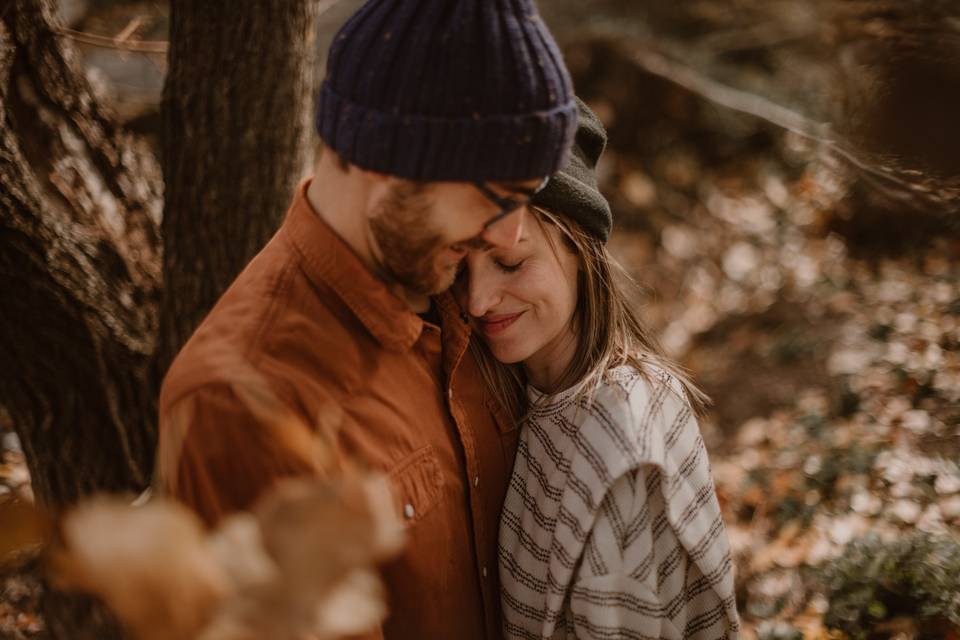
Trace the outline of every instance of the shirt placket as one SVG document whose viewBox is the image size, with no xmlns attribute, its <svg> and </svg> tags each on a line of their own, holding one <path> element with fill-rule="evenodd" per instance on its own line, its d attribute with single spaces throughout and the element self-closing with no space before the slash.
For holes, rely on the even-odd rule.
<svg viewBox="0 0 960 640">
<path fill-rule="evenodd" d="M 446 385 L 448 407 L 459 434 L 464 453 L 469 500 L 473 522 L 474 540 L 474 554 L 478 573 L 477 577 L 483 598 L 484 616 L 487 623 L 486 635 L 488 638 L 499 637 L 494 633 L 499 627 L 498 621 L 490 620 L 497 609 L 493 600 L 500 595 L 496 592 L 494 579 L 495 566 L 490 566 L 487 551 L 490 541 L 490 527 L 497 523 L 486 522 L 482 489 L 482 483 L 485 472 L 478 451 L 476 436 L 456 395 L 456 371 L 467 348 L 468 336 L 461 328 L 446 346 L 453 349 L 455 354 Z"/>
</svg>

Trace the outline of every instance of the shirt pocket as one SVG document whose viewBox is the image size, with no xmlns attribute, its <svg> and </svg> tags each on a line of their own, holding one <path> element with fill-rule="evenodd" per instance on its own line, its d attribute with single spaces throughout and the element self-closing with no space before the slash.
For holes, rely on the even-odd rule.
<svg viewBox="0 0 960 640">
<path fill-rule="evenodd" d="M 432 446 L 426 445 L 403 458 L 395 464 L 389 475 L 393 490 L 395 507 L 407 528 L 426 516 L 435 508 L 441 497 L 443 482 L 438 460 Z"/>
</svg>

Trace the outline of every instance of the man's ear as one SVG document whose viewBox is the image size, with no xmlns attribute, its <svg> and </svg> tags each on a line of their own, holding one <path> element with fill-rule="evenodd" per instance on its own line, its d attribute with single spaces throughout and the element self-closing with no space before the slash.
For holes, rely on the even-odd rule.
<svg viewBox="0 0 960 640">
<path fill-rule="evenodd" d="M 374 216 L 380 209 L 378 204 L 382 202 L 401 181 L 400 179 L 394 176 L 360 168 L 351 164 L 351 170 L 355 172 L 356 177 L 362 181 L 367 195 L 367 205 L 365 208 L 365 215 L 369 218 Z"/>
<path fill-rule="evenodd" d="M 362 168 L 355 165 L 350 165 L 352 170 L 358 172 L 372 185 L 384 182 L 395 181 L 399 181 L 398 177 L 367 169 Z"/>
<path fill-rule="evenodd" d="M 313 159 L 314 167 L 318 169 L 322 162 L 328 164 L 337 171 L 341 173 L 348 173 L 352 165 L 341 157 L 335 150 L 327 145 L 320 136 L 314 139 L 313 152 Z"/>
</svg>

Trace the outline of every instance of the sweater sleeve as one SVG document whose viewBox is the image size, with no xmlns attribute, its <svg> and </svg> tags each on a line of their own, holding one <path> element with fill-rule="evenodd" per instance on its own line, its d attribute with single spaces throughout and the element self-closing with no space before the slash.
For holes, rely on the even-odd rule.
<svg viewBox="0 0 960 640">
<path fill-rule="evenodd" d="M 635 469 L 617 479 L 606 494 L 589 535 L 571 593 L 570 608 L 576 638 L 683 638 L 682 634 L 672 624 L 669 614 L 671 603 L 661 601 L 658 591 L 656 559 L 654 551 L 654 531 L 662 514 L 650 498 L 648 486 L 660 480 L 657 468 L 648 466 Z"/>
</svg>

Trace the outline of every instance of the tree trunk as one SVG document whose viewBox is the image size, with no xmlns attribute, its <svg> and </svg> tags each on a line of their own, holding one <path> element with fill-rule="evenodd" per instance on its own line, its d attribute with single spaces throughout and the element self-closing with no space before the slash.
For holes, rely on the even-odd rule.
<svg viewBox="0 0 960 640">
<path fill-rule="evenodd" d="M 0 11 L 0 282 L 0 415 L 19 433 L 38 502 L 55 510 L 95 491 L 127 491 L 142 488 L 149 482 L 154 441 L 153 395 L 149 372 L 154 346 L 159 279 L 160 173 L 151 152 L 118 129 L 98 105 L 72 47 L 51 30 L 52 0 L 10 0 Z"/>
<path fill-rule="evenodd" d="M 16 0 L 0 9 L 0 283 L 0 418 L 20 436 L 38 503 L 56 511 L 95 491 L 137 491 L 149 482 L 155 437 L 152 368 L 160 277 L 159 230 L 161 176 L 154 155 L 114 125 L 92 94 L 73 49 L 52 31 L 53 3 L 49 0 Z M 45 589 L 40 597 L 49 638 L 108 639 L 120 636 L 108 613 L 92 599 Z"/>
<path fill-rule="evenodd" d="M 164 91 L 164 125 L 163 166 L 166 185 L 163 229 L 164 249 L 164 289 L 157 370 L 162 371 L 236 275 L 277 229 L 308 159 L 311 119 L 315 22 L 318 8 L 316 0 L 276 0 L 251 4 L 240 11 L 228 4 L 195 0 L 171 1 L 171 31 L 168 74 Z"/>
<path fill-rule="evenodd" d="M 119 129 L 94 96 L 73 47 L 53 30 L 53 0 L 4 0 L 0 7 L 0 364 L 0 429 L 14 428 L 21 439 L 38 502 L 56 511 L 94 492 L 136 491 L 149 484 L 155 440 L 156 377 L 230 281 L 276 229 L 308 156 L 315 0 L 301 0 L 230 10 L 199 2 L 173 2 L 169 81 L 165 89 L 164 169 L 168 180 L 164 246 L 168 257 L 161 263 L 161 173 L 155 158 L 144 144 Z M 93 601 L 47 590 L 42 597 L 49 638 L 118 638 L 106 612 Z M 173 294 L 163 298 L 163 331 L 158 334 L 161 280 Z M 162 335 L 164 349 L 157 354 L 157 335 Z M 269 77 L 269 86 L 254 80 Z"/>
</svg>

